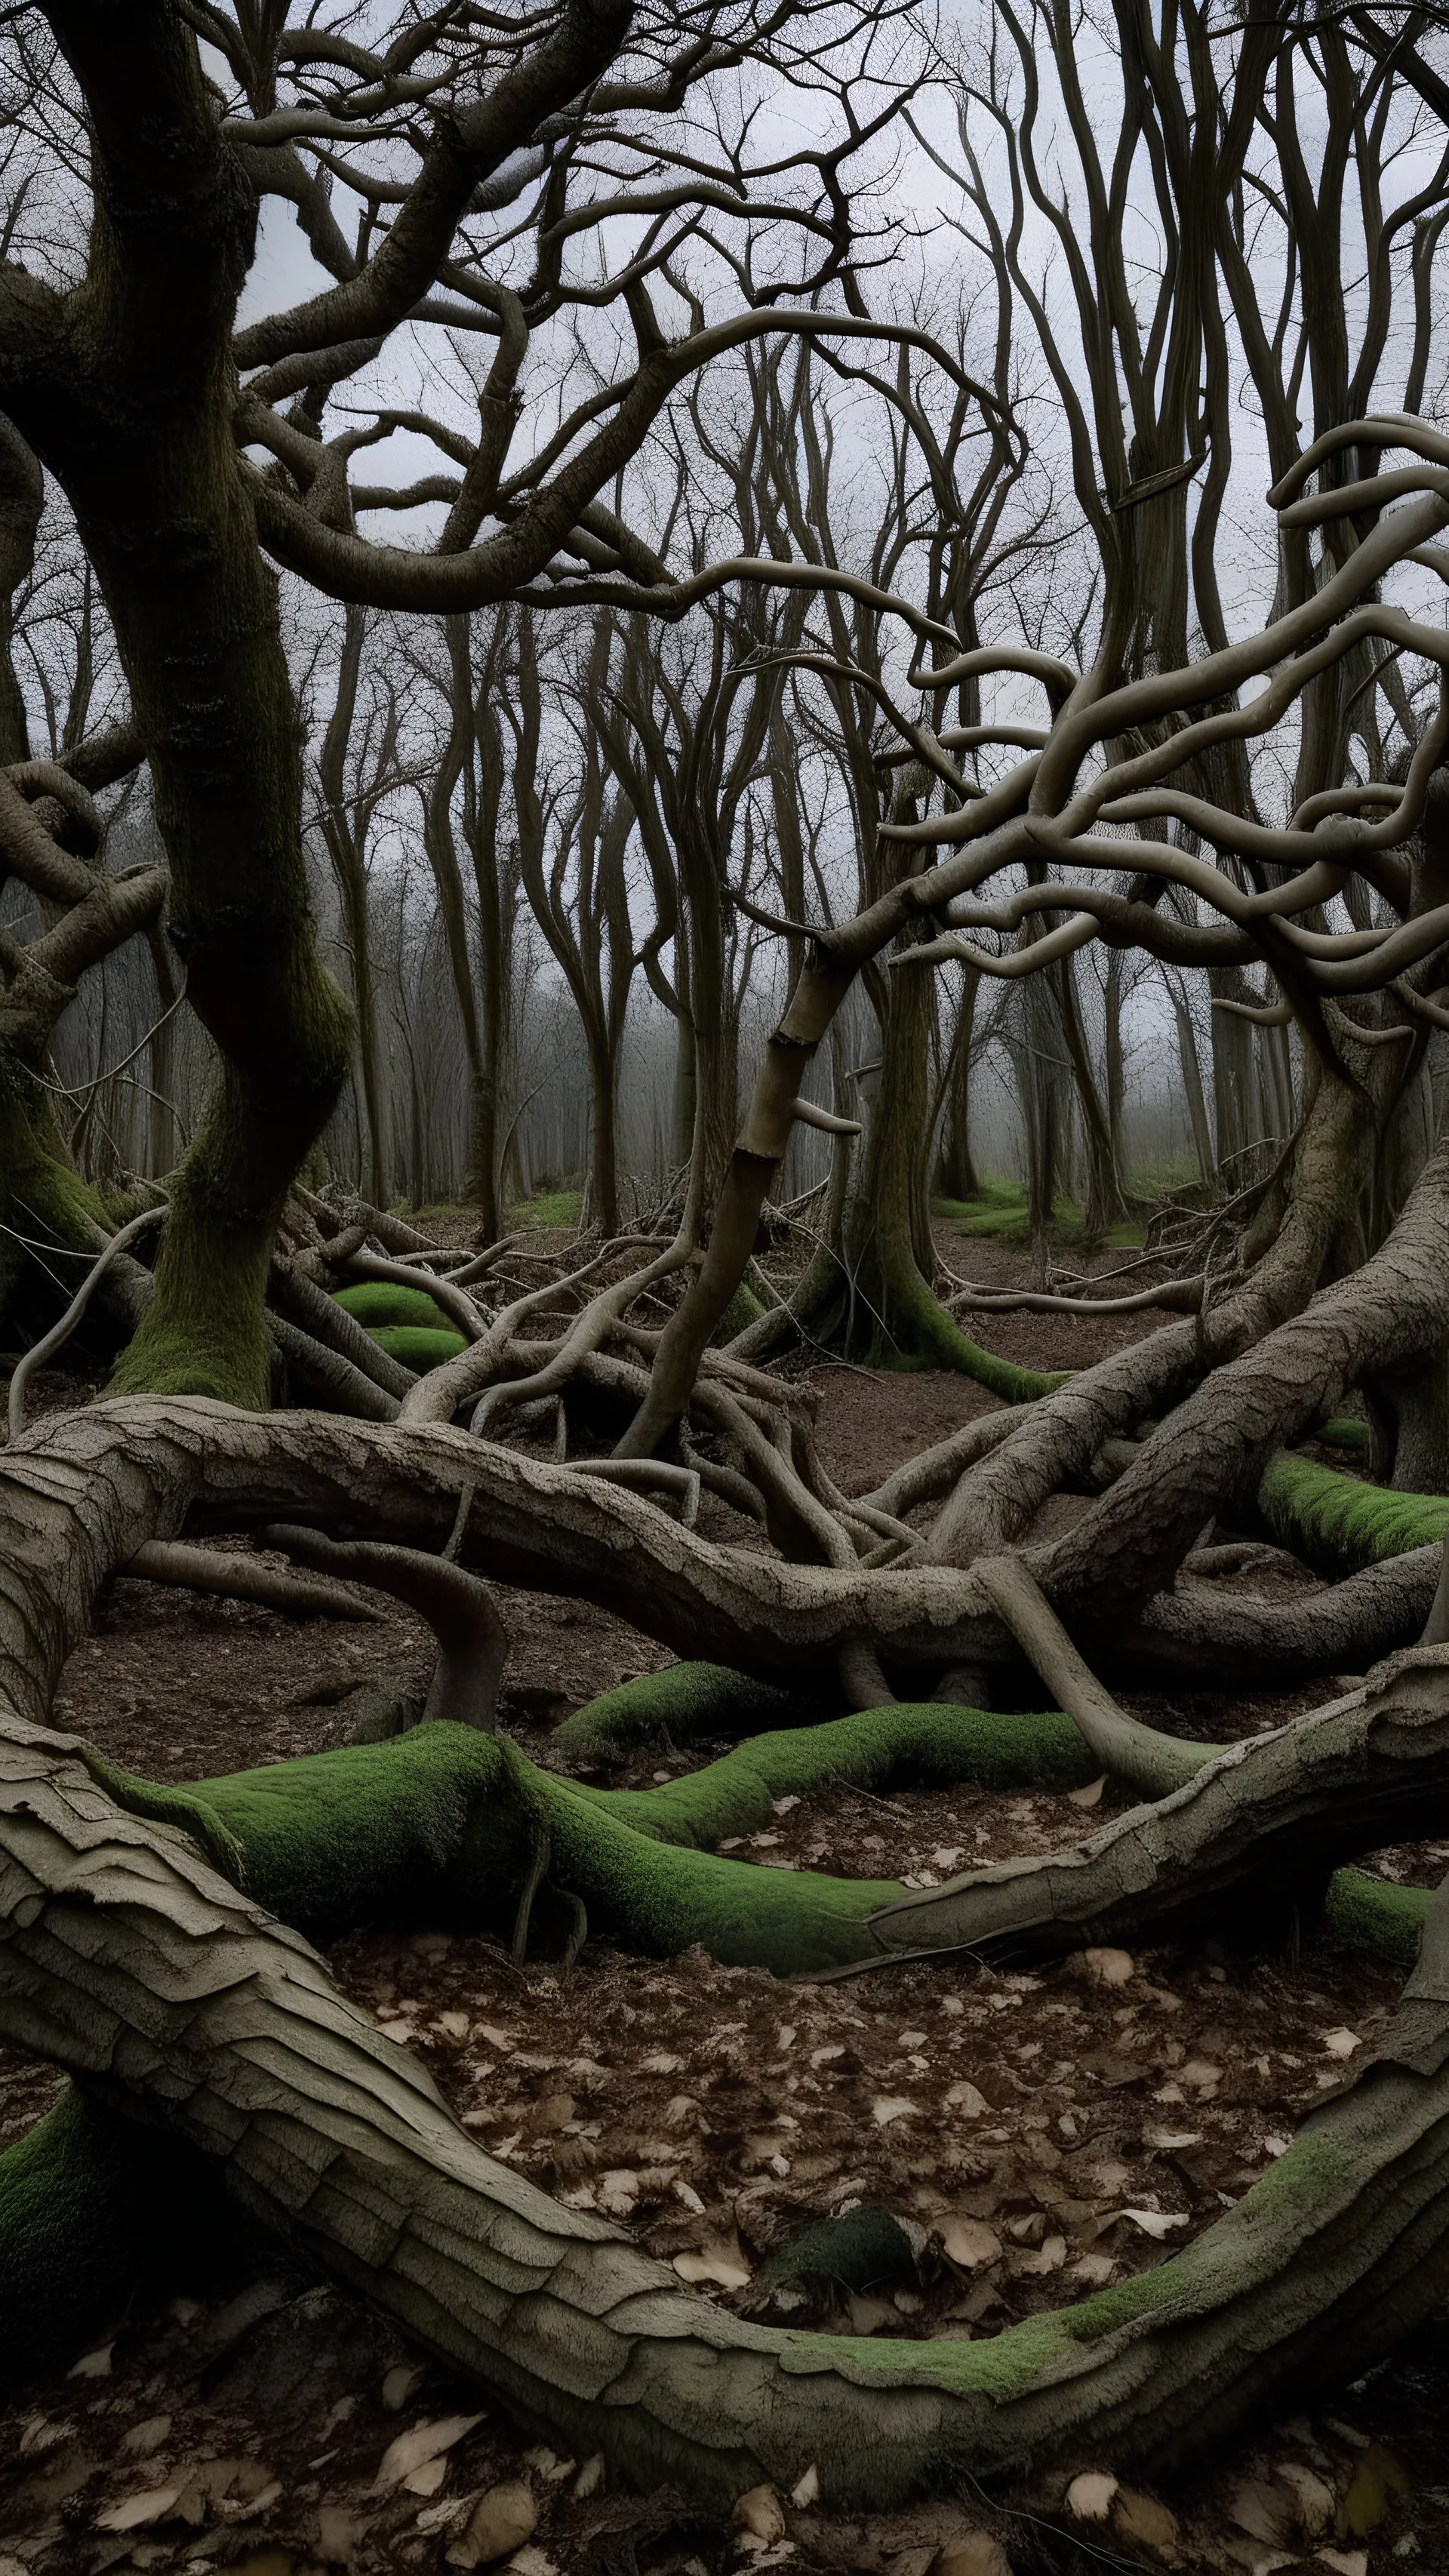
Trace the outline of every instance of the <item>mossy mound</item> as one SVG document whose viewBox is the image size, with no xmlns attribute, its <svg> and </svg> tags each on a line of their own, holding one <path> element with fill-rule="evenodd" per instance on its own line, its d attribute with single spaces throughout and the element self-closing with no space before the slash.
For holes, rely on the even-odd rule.
<svg viewBox="0 0 1449 2576">
<path fill-rule="evenodd" d="M 532 1199 L 508 1207 L 506 1223 L 509 1231 L 576 1228 L 581 1220 L 582 1190 L 566 1189 L 544 1193 Z"/>
<path fill-rule="evenodd" d="M 468 1347 L 465 1337 L 452 1328 L 426 1329 L 409 1324 L 378 1329 L 372 1336 L 388 1355 L 421 1375 L 441 1366 Z"/>
<path fill-rule="evenodd" d="M 1320 1425 L 1311 1436 L 1316 1442 L 1349 1452 L 1366 1454 L 1370 1444 L 1369 1424 L 1362 1419 L 1351 1417 L 1335 1417 Z"/>
<path fill-rule="evenodd" d="M 14 2382 L 69 2363 L 98 2320 L 119 2317 L 157 2259 L 189 2268 L 187 2285 L 243 2258 L 257 2234 L 203 2158 L 164 2131 L 119 2119 L 72 2086 L 34 2127 L 0 2153 L 0 2379 Z"/>
<path fill-rule="evenodd" d="M 923 2230 L 913 2229 L 884 2208 L 863 2205 L 840 2216 L 819 2220 L 769 2256 L 761 2268 L 761 2278 L 774 2284 L 813 2280 L 858 2293 L 889 2284 L 915 2284 L 918 2277 L 918 2249 L 924 2241 Z"/>
<path fill-rule="evenodd" d="M 1401 1493 L 1367 1484 L 1360 1478 L 1283 1451 L 1270 1462 L 1259 1487 L 1258 1506 L 1278 1542 L 1323 1574 L 1340 1577 L 1369 1565 L 1442 1540 L 1449 1525 L 1449 1497 Z"/>
<path fill-rule="evenodd" d="M 1025 1245 L 1031 1238 L 1025 1185 L 1018 1180 L 986 1179 L 981 1184 L 979 1195 L 969 1200 L 935 1199 L 932 1203 L 931 1215 L 952 1224 L 968 1237 L 985 1237 L 1015 1245 Z M 1082 1210 L 1060 1193 L 1055 1201 L 1049 1234 L 1052 1240 L 1064 1243 L 1081 1243 L 1083 1232 Z"/>
<path fill-rule="evenodd" d="M 335 1302 L 372 1332 L 387 1327 L 418 1327 L 429 1330 L 448 1329 L 447 1319 L 430 1293 L 386 1280 L 363 1281 L 335 1293 Z"/>
</svg>

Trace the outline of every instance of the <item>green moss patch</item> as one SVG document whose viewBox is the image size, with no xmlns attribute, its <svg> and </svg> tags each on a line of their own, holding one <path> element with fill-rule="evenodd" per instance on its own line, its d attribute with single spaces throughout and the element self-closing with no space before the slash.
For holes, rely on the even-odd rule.
<svg viewBox="0 0 1449 2576">
<path fill-rule="evenodd" d="M 932 1203 L 932 1215 L 953 1225 L 967 1237 L 985 1237 L 1016 1245 L 1025 1245 L 1031 1238 L 1025 1185 L 1017 1180 L 985 1179 L 977 1197 L 970 1200 L 935 1199 Z M 1082 1210 L 1060 1193 L 1054 1203 L 1049 1238 L 1064 1244 L 1079 1244 L 1083 1237 Z"/>
</svg>

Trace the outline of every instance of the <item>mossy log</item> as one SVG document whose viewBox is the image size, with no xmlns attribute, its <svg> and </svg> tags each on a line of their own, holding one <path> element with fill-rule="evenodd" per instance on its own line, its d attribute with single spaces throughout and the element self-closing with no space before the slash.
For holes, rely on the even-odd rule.
<svg viewBox="0 0 1449 2576">
<path fill-rule="evenodd" d="M 387 1327 L 410 1326 L 430 1330 L 443 1329 L 448 1321 L 434 1300 L 423 1288 L 410 1288 L 391 1281 L 363 1281 L 334 1293 L 333 1302 L 371 1332 Z"/>
</svg>

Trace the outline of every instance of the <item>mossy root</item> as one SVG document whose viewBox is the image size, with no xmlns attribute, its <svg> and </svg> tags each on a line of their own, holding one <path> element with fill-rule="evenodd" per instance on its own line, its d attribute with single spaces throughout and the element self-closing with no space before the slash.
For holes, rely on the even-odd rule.
<svg viewBox="0 0 1449 2576">
<path fill-rule="evenodd" d="M 1362 1479 L 1282 1451 L 1271 1460 L 1259 1487 L 1258 1506 L 1278 1542 L 1330 1577 L 1346 1575 L 1381 1560 L 1442 1540 L 1449 1525 L 1449 1497 L 1402 1493 L 1366 1484 Z"/>
<path fill-rule="evenodd" d="M 733 1669 L 705 1662 L 687 1661 L 625 1682 L 585 1704 L 558 1727 L 552 1740 L 574 1760 L 597 1753 L 605 1757 L 639 1747 L 683 1746 L 710 1736 L 796 1724 L 808 1714 L 812 1696 L 803 1689 L 798 1695 Z"/>
</svg>

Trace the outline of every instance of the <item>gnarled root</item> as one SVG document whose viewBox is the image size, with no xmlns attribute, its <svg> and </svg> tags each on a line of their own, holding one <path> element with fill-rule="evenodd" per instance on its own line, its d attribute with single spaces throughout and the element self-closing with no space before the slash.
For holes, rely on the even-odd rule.
<svg viewBox="0 0 1449 2576">
<path fill-rule="evenodd" d="M 910 1953 L 967 1946 L 978 1955 L 1042 1956 L 1091 1943 L 1173 1940 L 1212 1932 L 1250 1941 L 1287 1930 L 1293 1911 L 1315 1917 L 1337 1864 L 1411 1834 L 1440 1831 L 1449 1820 L 1449 1650 L 1417 1647 L 1392 1658 L 1349 1695 L 1266 1735 L 1242 1741 L 1207 1762 L 1169 1796 L 1115 1819 L 1082 1844 L 1042 1859 L 1004 1863 L 900 1900 L 870 1925 L 883 1950 Z"/>
<path fill-rule="evenodd" d="M 1345 2365 L 1362 2370 L 1433 2309 L 1449 2276 L 1449 1961 L 1443 1898 L 1430 1913 L 1423 1958 L 1385 2045 L 1347 2092 L 1313 2111 L 1291 2148 L 1233 2210 L 1161 2267 L 989 2341 L 907 2343 L 764 2329 L 710 2305 L 596 2216 L 563 2208 L 472 2144 L 419 2066 L 338 1991 L 319 1959 L 204 1862 L 186 1838 L 121 1813 L 70 1749 L 7 1713 L 0 1734 L 0 2031 L 72 2070 L 114 2112 L 162 2126 L 205 2158 L 245 2208 L 577 2451 L 602 2450 L 616 2470 L 726 2499 L 762 2478 L 790 2490 L 813 2469 L 824 2504 L 888 2503 L 963 2473 L 985 2478 L 1051 2459 L 1175 2462 Z"/>
</svg>

